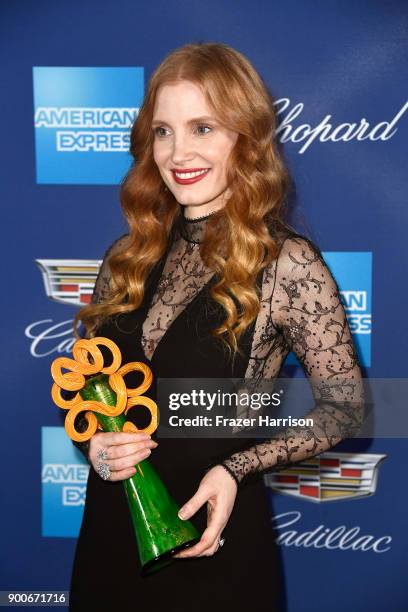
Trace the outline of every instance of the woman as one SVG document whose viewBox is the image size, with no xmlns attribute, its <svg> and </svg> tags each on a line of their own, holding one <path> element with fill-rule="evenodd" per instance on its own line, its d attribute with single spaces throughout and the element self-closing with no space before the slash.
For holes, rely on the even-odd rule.
<svg viewBox="0 0 408 612">
<path fill-rule="evenodd" d="M 250 62 L 236 51 L 222 44 L 189 44 L 171 53 L 155 71 L 131 134 L 131 153 L 135 161 L 122 186 L 121 202 L 130 230 L 108 249 L 97 280 L 92 304 L 80 310 L 73 324 L 83 321 L 89 337 L 98 335 L 112 338 L 122 350 L 123 362 L 142 361 L 149 364 L 156 378 L 248 378 L 256 381 L 277 376 L 290 349 L 295 352 L 315 390 L 322 381 L 334 381 L 332 392 L 313 409 L 314 427 L 287 430 L 259 444 L 250 439 L 159 439 L 158 443 L 141 434 L 97 432 L 88 444 L 78 444 L 91 463 L 83 522 L 78 540 L 71 584 L 71 610 L 134 610 L 147 606 L 154 610 L 224 610 L 228 605 L 239 611 L 267 603 L 269 610 L 281 610 L 282 589 L 277 550 L 274 542 L 262 477 L 265 472 L 315 456 L 355 432 L 361 420 L 361 407 L 352 391 L 362 377 L 337 286 L 317 247 L 308 239 L 295 233 L 282 220 L 282 210 L 290 181 L 274 140 L 276 119 L 271 96 Z M 179 553 L 176 562 L 147 578 L 140 578 L 134 535 L 121 481 L 135 473 L 135 465 L 148 456 L 181 508 L 180 517 L 191 518 L 204 535 L 196 545 Z M 339 402 L 334 390 L 341 378 L 351 383 Z M 138 423 L 136 410 L 129 418 Z"/>
</svg>

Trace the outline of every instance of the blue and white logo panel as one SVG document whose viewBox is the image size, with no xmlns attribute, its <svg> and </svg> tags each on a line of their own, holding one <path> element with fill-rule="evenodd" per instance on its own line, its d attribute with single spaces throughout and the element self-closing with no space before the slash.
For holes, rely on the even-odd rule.
<svg viewBox="0 0 408 612">
<path fill-rule="evenodd" d="M 371 323 L 372 301 L 372 252 L 327 252 L 322 254 L 325 261 L 332 273 L 339 287 L 340 295 L 342 301 L 361 365 L 367 367 L 371 366 Z M 298 361 L 292 352 L 285 361 L 285 365 L 297 365 Z"/>
<path fill-rule="evenodd" d="M 77 537 L 80 529 L 84 508 L 89 467 L 82 454 L 73 444 L 63 427 L 42 427 L 42 535 L 46 537 Z"/>
<path fill-rule="evenodd" d="M 324 254 L 325 260 L 332 272 L 339 286 L 342 301 L 360 360 L 361 365 L 367 367 L 371 366 L 371 333 L 372 311 L 372 252 L 330 252 Z"/>
<path fill-rule="evenodd" d="M 137 115 L 144 96 L 144 69 L 140 67 L 33 67 L 35 135 L 37 184 L 119 184 L 133 160 L 129 152 L 131 127 Z"/>
</svg>

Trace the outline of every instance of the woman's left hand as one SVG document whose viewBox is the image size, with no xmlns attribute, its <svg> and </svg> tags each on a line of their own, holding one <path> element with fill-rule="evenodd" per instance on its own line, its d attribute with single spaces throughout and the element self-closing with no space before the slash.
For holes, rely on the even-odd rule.
<svg viewBox="0 0 408 612">
<path fill-rule="evenodd" d="M 180 509 L 179 514 L 180 518 L 184 519 L 188 519 L 192 516 L 207 502 L 207 510 L 208 514 L 207 527 L 203 533 L 199 542 L 191 547 L 174 555 L 175 558 L 185 558 L 194 557 L 211 556 L 219 549 L 219 542 L 222 532 L 226 525 L 233 509 L 237 492 L 237 485 L 232 476 L 220 465 L 216 465 L 208 471 L 201 481 L 198 489 L 193 497 Z"/>
</svg>

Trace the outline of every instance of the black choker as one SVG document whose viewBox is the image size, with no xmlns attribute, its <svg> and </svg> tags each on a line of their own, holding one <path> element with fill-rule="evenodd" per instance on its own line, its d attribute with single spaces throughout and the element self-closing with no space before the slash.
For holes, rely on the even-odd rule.
<svg viewBox="0 0 408 612">
<path fill-rule="evenodd" d="M 193 218 L 189 218 L 185 217 L 184 213 L 184 209 L 182 215 L 184 220 L 187 222 L 192 222 L 206 219 L 211 216 L 219 210 L 221 209 L 216 209 L 205 215 L 198 217 Z"/>
<path fill-rule="evenodd" d="M 203 216 L 189 219 L 184 216 L 184 209 L 181 213 L 179 221 L 180 235 L 187 241 L 192 243 L 199 244 L 203 241 L 206 225 L 208 218 L 212 216 L 219 208 Z"/>
</svg>

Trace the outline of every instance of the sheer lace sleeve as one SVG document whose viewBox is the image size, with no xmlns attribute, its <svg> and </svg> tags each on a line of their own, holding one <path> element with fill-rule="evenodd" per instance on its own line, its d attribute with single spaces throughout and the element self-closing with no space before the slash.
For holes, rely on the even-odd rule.
<svg viewBox="0 0 408 612">
<path fill-rule="evenodd" d="M 282 430 L 276 437 L 262 441 L 237 452 L 220 462 L 240 484 L 249 476 L 294 464 L 326 451 L 344 439 L 354 436 L 360 429 L 364 413 L 364 399 L 361 373 L 338 287 L 319 250 L 312 242 L 301 236 L 289 236 L 283 243 L 276 264 L 275 281 L 270 306 L 270 324 L 267 328 L 271 344 L 279 333 L 288 349 L 296 354 L 312 387 L 315 405 L 306 415 L 313 419 L 313 427 L 293 427 Z M 268 372 L 276 372 L 276 356 L 271 352 L 262 374 L 263 379 L 268 379 Z"/>
<path fill-rule="evenodd" d="M 108 296 L 111 285 L 111 275 L 109 265 L 109 257 L 122 249 L 129 235 L 125 234 L 112 243 L 104 254 L 95 284 L 91 300 L 92 304 L 102 303 Z M 82 453 L 88 462 L 89 460 L 89 450 L 90 440 L 83 442 L 71 441 Z M 88 425 L 85 417 L 85 413 L 80 412 L 75 421 L 75 425 L 78 431 L 84 431 Z M 86 333 L 84 337 L 88 337 Z"/>
</svg>

